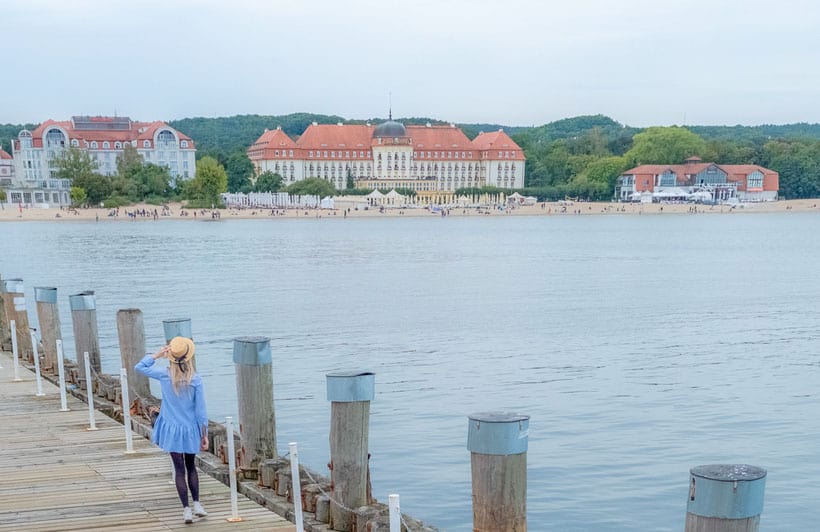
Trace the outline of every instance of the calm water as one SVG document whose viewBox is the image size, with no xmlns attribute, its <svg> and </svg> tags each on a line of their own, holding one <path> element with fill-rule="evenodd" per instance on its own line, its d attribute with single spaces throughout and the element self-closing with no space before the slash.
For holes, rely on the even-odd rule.
<svg viewBox="0 0 820 532">
<path fill-rule="evenodd" d="M 67 295 L 86 289 L 96 289 L 104 371 L 114 373 L 119 367 L 115 319 L 117 309 L 135 307 L 143 309 L 150 349 L 161 346 L 161 319 L 191 316 L 212 419 L 237 413 L 231 349 L 233 336 L 264 334 L 272 338 L 279 450 L 284 453 L 288 441 L 299 441 L 302 461 L 325 472 L 330 407 L 324 396 L 325 372 L 365 368 L 377 373 L 370 438 L 374 495 L 385 502 L 389 492 L 401 493 L 403 511 L 450 531 L 471 529 L 470 475 L 466 415 L 484 410 L 512 410 L 531 415 L 528 461 L 528 517 L 531 530 L 681 530 L 684 523 L 689 467 L 714 462 L 746 462 L 768 468 L 763 529 L 814 529 L 820 497 L 820 416 L 818 410 L 820 217 L 809 214 L 585 217 L 255 220 L 222 222 L 0 223 L 0 270 L 4 277 L 24 277 L 31 315 L 34 285 L 58 286 L 68 357 L 74 357 Z"/>
</svg>

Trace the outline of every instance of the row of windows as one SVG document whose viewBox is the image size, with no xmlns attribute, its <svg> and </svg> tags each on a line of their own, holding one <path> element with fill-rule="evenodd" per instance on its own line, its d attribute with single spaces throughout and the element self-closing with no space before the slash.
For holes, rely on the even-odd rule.
<svg viewBox="0 0 820 532">
<path fill-rule="evenodd" d="M 85 147 L 92 149 L 99 149 L 99 143 L 96 141 L 84 141 Z M 108 141 L 104 141 L 102 144 L 102 149 L 110 149 L 112 144 Z M 114 149 L 123 149 L 123 143 L 117 140 L 114 144 Z M 161 147 L 171 148 L 175 147 L 175 143 L 163 142 Z M 152 143 L 148 140 L 144 140 L 142 144 L 143 148 L 150 148 Z M 188 148 L 189 144 L 187 140 L 183 140 L 179 143 L 181 148 Z M 71 144 L 74 147 L 79 147 L 79 143 L 78 139 L 72 139 Z M 130 143 L 133 147 L 137 147 L 137 141 L 133 139 Z M 125 144 L 129 144 L 127 140 Z"/>
<path fill-rule="evenodd" d="M 309 150 L 308 154 L 308 158 L 325 158 L 338 159 L 361 158 L 370 158 L 371 154 L 370 151 L 357 151 L 315 150 Z M 410 153 L 408 158 L 431 159 L 472 159 L 474 153 L 470 152 L 419 151 Z M 274 157 L 294 157 L 294 151 L 292 150 L 274 150 Z M 498 151 L 498 158 L 515 158 L 515 151 Z M 262 155 L 261 149 L 248 152 L 250 157 L 258 157 Z M 183 147 L 187 147 L 187 142 L 182 140 Z M 404 158 L 406 154 L 402 153 L 400 157 Z M 392 157 L 399 156 L 393 152 Z M 388 153 L 388 157 L 391 157 L 391 153 Z M 383 154 L 379 154 L 380 159 Z"/>
</svg>

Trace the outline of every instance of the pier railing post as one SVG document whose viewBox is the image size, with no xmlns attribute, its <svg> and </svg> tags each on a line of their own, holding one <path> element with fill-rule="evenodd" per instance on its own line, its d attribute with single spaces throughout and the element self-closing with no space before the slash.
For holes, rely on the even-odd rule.
<svg viewBox="0 0 820 532">
<path fill-rule="evenodd" d="M 329 526 L 334 530 L 347 532 L 352 530 L 356 519 L 350 510 L 369 504 L 369 470 L 368 463 L 370 402 L 374 399 L 375 387 L 375 374 L 370 372 L 340 372 L 326 374 L 327 398 L 331 403 L 331 422 L 329 439 L 331 459 L 331 477 L 332 495 Z"/>
<path fill-rule="evenodd" d="M 36 396 L 44 396 L 42 385 L 41 375 L 41 371 L 37 346 L 37 341 L 35 335 L 35 331 L 31 330 L 30 332 L 33 350 L 33 356 L 35 367 L 36 391 Z"/>
<path fill-rule="evenodd" d="M 7 314 L 7 308 L 6 310 L 4 283 L 0 274 L 0 351 L 6 349 L 10 342 L 10 333 L 9 322 L 11 318 Z"/>
<path fill-rule="evenodd" d="M 528 442 L 529 416 L 503 412 L 490 412 L 469 415 L 468 446 L 471 456 L 473 515 L 473 531 L 478 532 L 521 532 L 527 530 L 526 507 L 526 489 L 527 481 L 526 458 Z"/>
<path fill-rule="evenodd" d="M 149 381 L 148 377 L 136 371 L 134 366 L 146 355 L 146 347 L 143 316 L 140 309 L 122 309 L 117 312 L 116 318 L 122 368 L 127 372 L 128 397 L 138 399 L 151 397 Z M 123 402 L 123 411 L 131 406 Z"/>
<path fill-rule="evenodd" d="M 86 374 L 83 359 L 83 353 L 89 352 L 90 366 L 96 373 L 101 371 L 95 296 L 93 291 L 85 291 L 69 296 L 75 342 L 75 351 L 80 374 L 80 388 L 93 390 L 93 386 L 86 386 L 86 381 L 93 382 Z"/>
<path fill-rule="evenodd" d="M 743 464 L 715 464 L 695 467 L 690 470 L 690 476 L 685 527 L 685 532 L 755 532 L 759 530 L 760 515 L 763 509 L 765 483 L 767 472 L 764 468 Z"/>
<path fill-rule="evenodd" d="M 242 337 L 234 339 L 233 360 L 235 364 L 239 418 L 239 429 L 241 445 L 240 466 L 243 470 L 256 470 L 259 461 L 277 457 L 272 367 L 272 357 L 270 347 L 270 339 L 266 337 Z"/>
<path fill-rule="evenodd" d="M 59 314 L 57 300 L 57 288 L 51 287 L 34 287 L 35 299 L 42 343 L 43 355 L 43 370 L 47 372 L 54 373 L 56 368 L 57 357 L 56 346 L 56 340 L 62 340 Z"/>
<path fill-rule="evenodd" d="M 29 333 L 29 322 L 26 308 L 25 293 L 23 279 L 7 279 L 2 282 L 4 294 L 4 301 L 6 313 L 6 320 L 15 320 L 20 359 L 33 362 L 31 340 Z"/>
<path fill-rule="evenodd" d="M 13 367 L 14 373 L 13 382 L 21 382 L 22 380 L 19 374 L 19 366 L 20 364 L 19 359 L 18 340 L 17 335 L 16 324 L 15 320 L 11 320 L 10 323 L 11 338 L 13 359 Z"/>
</svg>

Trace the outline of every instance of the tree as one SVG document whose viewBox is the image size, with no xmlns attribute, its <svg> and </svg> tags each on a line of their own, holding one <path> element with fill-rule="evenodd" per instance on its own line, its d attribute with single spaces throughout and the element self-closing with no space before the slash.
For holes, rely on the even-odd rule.
<svg viewBox="0 0 820 532">
<path fill-rule="evenodd" d="M 336 195 L 336 189 L 331 183 L 321 178 L 308 178 L 291 184 L 286 190 L 291 194 L 298 195 L 317 195 L 323 197 L 332 196 Z"/>
<path fill-rule="evenodd" d="M 121 154 L 118 155 L 116 163 L 117 167 L 117 172 L 120 177 L 131 178 L 135 172 L 141 169 L 144 163 L 142 156 L 138 152 L 136 148 L 131 145 L 126 143 Z"/>
<path fill-rule="evenodd" d="M 69 193 L 73 205 L 77 205 L 77 206 L 85 204 L 87 197 L 86 191 L 80 187 L 72 186 Z"/>
<path fill-rule="evenodd" d="M 171 178 L 168 168 L 164 166 L 160 166 L 150 163 L 140 166 L 133 176 L 134 180 L 139 186 L 141 200 L 149 196 L 154 196 L 167 197 L 171 190 L 170 184 Z"/>
<path fill-rule="evenodd" d="M 254 192 L 277 192 L 281 187 L 283 180 L 281 175 L 266 171 L 259 175 L 253 187 Z"/>
<path fill-rule="evenodd" d="M 629 167 L 625 157 L 612 156 L 598 159 L 590 163 L 584 170 L 581 175 L 585 179 L 591 182 L 604 184 L 608 188 L 613 190 L 618 176 Z"/>
<path fill-rule="evenodd" d="M 228 178 L 228 183 L 227 187 L 229 192 L 238 192 L 244 185 L 249 184 L 254 172 L 254 167 L 244 150 L 238 150 L 231 154 L 227 159 L 225 166 Z"/>
<path fill-rule="evenodd" d="M 220 194 L 227 191 L 227 175 L 224 168 L 220 165 L 216 159 L 206 156 L 199 160 L 197 164 L 195 177 L 190 182 L 187 188 L 188 197 L 204 206 L 221 204 Z"/>
<path fill-rule="evenodd" d="M 702 138 L 683 127 L 674 126 L 670 127 L 651 127 L 633 137 L 633 147 L 624 155 L 630 165 L 652 164 L 681 164 L 687 158 L 691 156 L 703 156 L 706 151 L 706 143 Z"/>
<path fill-rule="evenodd" d="M 89 175 L 75 178 L 71 181 L 73 186 L 82 188 L 87 193 L 87 203 L 91 205 L 97 205 L 110 196 L 113 190 L 111 179 L 107 176 L 100 175 L 95 173 Z"/>
<path fill-rule="evenodd" d="M 63 151 L 60 157 L 55 160 L 57 169 L 56 174 L 57 178 L 70 180 L 73 184 L 76 179 L 84 179 L 94 175 L 98 167 L 96 162 L 90 156 L 88 152 L 73 147 Z"/>
<path fill-rule="evenodd" d="M 349 167 L 347 170 L 346 183 L 346 190 L 351 190 L 355 189 L 355 182 L 351 171 Z"/>
</svg>

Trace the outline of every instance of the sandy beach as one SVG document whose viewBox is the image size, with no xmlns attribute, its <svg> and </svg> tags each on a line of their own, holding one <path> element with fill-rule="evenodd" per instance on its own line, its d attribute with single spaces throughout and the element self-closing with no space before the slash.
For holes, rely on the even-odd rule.
<svg viewBox="0 0 820 532">
<path fill-rule="evenodd" d="M 820 199 L 802 199 L 760 203 L 739 204 L 733 207 L 725 205 L 665 204 L 640 204 L 605 202 L 549 202 L 528 206 L 521 206 L 506 210 L 453 207 L 446 210 L 446 216 L 550 216 L 595 215 L 616 216 L 620 215 L 713 214 L 733 214 L 796 212 L 820 212 Z M 14 208 L 4 204 L 0 211 L 0 222 L 23 221 L 78 221 L 121 222 L 155 221 L 154 210 L 157 220 L 212 221 L 214 217 L 210 209 L 196 210 L 186 209 L 179 203 L 168 204 L 170 214 L 163 215 L 161 206 L 140 204 L 118 208 L 119 215 L 113 215 L 116 211 L 99 208 L 69 210 L 32 208 Z M 234 209 L 218 209 L 219 220 L 271 218 L 344 218 L 412 216 L 419 217 L 443 216 L 442 212 L 432 212 L 426 208 L 371 207 L 357 210 L 352 201 L 341 198 L 336 201 L 336 209 L 266 209 L 262 208 Z M 137 212 L 136 216 L 128 215 Z"/>
</svg>

